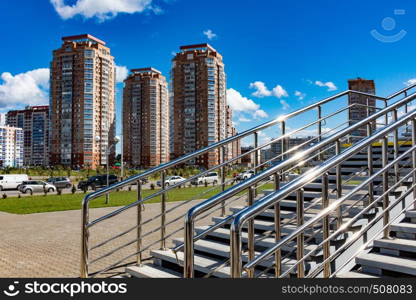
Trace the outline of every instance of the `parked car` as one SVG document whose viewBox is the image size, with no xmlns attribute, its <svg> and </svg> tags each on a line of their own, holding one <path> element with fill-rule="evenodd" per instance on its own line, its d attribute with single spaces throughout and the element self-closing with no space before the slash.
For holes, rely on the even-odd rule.
<svg viewBox="0 0 416 300">
<path fill-rule="evenodd" d="M 100 175 L 91 177 L 86 181 L 80 181 L 78 184 L 78 189 L 83 190 L 87 190 L 90 188 L 94 190 L 98 188 L 107 186 L 107 175 Z M 109 175 L 108 180 L 109 178 L 109 186 L 118 182 L 118 180 L 117 176 L 113 175 Z"/>
<path fill-rule="evenodd" d="M 23 175 L 9 174 L 5 175 L 0 175 L 0 191 L 5 190 L 14 189 L 18 189 L 18 188 L 24 181 L 28 181 L 29 180 L 28 175 L 22 174 Z"/>
<path fill-rule="evenodd" d="M 169 176 L 165 181 L 165 186 L 167 187 L 169 186 L 178 184 L 182 182 L 186 181 L 186 179 L 180 176 Z M 161 181 L 158 181 L 157 184 L 160 188 L 162 186 Z"/>
<path fill-rule="evenodd" d="M 238 180 L 246 180 L 254 176 L 255 176 L 255 171 L 251 170 L 240 174 L 235 178 Z"/>
<path fill-rule="evenodd" d="M 52 177 L 47 180 L 47 183 L 54 185 L 57 188 L 62 189 L 69 188 L 73 185 L 72 184 L 69 178 L 65 177 Z"/>
<path fill-rule="evenodd" d="M 24 194 L 28 193 L 32 194 L 35 192 L 55 192 L 57 188 L 53 185 L 43 181 L 24 181 L 19 187 L 19 191 L 23 193 Z"/>
<path fill-rule="evenodd" d="M 218 184 L 219 180 L 219 178 L 218 173 L 214 172 L 212 172 L 198 178 L 197 180 L 193 180 L 191 183 L 194 185 L 202 185 L 206 183 L 207 184 L 214 184 L 214 185 Z"/>
</svg>

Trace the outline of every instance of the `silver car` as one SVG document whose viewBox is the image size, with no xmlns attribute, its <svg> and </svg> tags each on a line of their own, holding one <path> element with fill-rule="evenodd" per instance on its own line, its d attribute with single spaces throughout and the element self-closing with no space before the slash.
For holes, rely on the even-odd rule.
<svg viewBox="0 0 416 300">
<path fill-rule="evenodd" d="M 19 187 L 19 191 L 25 194 L 28 193 L 32 194 L 35 192 L 53 192 L 57 191 L 55 186 L 43 181 L 24 181 Z"/>
</svg>

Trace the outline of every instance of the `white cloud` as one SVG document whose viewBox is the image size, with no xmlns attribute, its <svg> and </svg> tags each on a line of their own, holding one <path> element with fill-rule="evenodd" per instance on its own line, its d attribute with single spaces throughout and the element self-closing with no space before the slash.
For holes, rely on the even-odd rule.
<svg viewBox="0 0 416 300">
<path fill-rule="evenodd" d="M 251 83 L 249 87 L 251 89 L 255 89 L 256 91 L 252 93 L 252 96 L 259 98 L 261 98 L 273 96 L 280 99 L 284 97 L 288 97 L 288 94 L 286 90 L 280 85 L 276 85 L 276 86 L 273 90 L 269 90 L 265 83 L 261 81 L 257 81 L 252 83 Z"/>
<path fill-rule="evenodd" d="M 281 85 L 277 85 L 273 90 L 272 92 L 275 97 L 279 98 L 279 99 L 284 97 L 288 97 L 288 93 L 287 92 Z"/>
<path fill-rule="evenodd" d="M 207 30 L 202 33 L 210 40 L 212 40 L 216 38 L 217 36 L 217 34 L 216 34 L 210 29 Z"/>
<path fill-rule="evenodd" d="M 80 15 L 87 19 L 96 17 L 101 22 L 115 17 L 120 13 L 126 13 L 131 14 L 143 12 L 147 10 L 152 11 L 157 14 L 161 13 L 161 9 L 152 5 L 152 0 L 78 0 L 72 5 L 65 4 L 65 0 L 50 0 L 56 11 L 60 16 L 64 20 L 70 19 L 77 15 Z"/>
<path fill-rule="evenodd" d="M 256 90 L 253 94 L 252 92 L 252 96 L 260 98 L 268 97 L 272 95 L 272 92 L 266 87 L 265 83 L 260 81 L 258 81 L 251 83 L 250 86 L 249 85 L 250 89 L 256 89 Z"/>
<path fill-rule="evenodd" d="M 268 114 L 264 111 L 260 109 L 260 105 L 257 104 L 252 100 L 242 96 L 241 93 L 234 89 L 231 88 L 227 90 L 227 100 L 228 104 L 232 109 L 234 112 L 241 113 L 246 113 L 250 114 L 255 118 L 264 118 L 268 117 Z"/>
<path fill-rule="evenodd" d="M 415 84 L 416 84 L 416 78 L 412 78 L 414 79 L 410 79 L 406 82 L 404 83 L 408 86 L 411 86 Z"/>
<path fill-rule="evenodd" d="M 117 83 L 121 83 L 127 78 L 129 71 L 126 66 L 117 66 L 116 64 L 116 81 Z"/>
<path fill-rule="evenodd" d="M 282 109 L 285 110 L 289 109 L 290 107 L 290 106 L 285 100 L 281 99 L 280 102 L 281 106 L 282 104 Z"/>
<path fill-rule="evenodd" d="M 305 99 L 306 95 L 306 94 L 299 91 L 295 91 L 294 95 L 301 101 Z"/>
<path fill-rule="evenodd" d="M 328 89 L 328 91 L 336 91 L 338 89 L 336 85 L 332 82 L 325 82 L 319 81 L 315 81 L 315 85 L 319 86 L 320 87 L 327 87 Z"/>
<path fill-rule="evenodd" d="M 241 116 L 240 118 L 239 116 L 238 123 L 242 122 L 240 123 L 245 123 L 253 121 L 252 120 L 247 118 L 243 116 Z"/>
<path fill-rule="evenodd" d="M 38 105 L 47 104 L 49 100 L 49 96 L 48 92 L 49 86 L 49 80 L 50 72 L 48 68 L 42 68 L 14 75 L 8 72 L 2 73 L 0 77 L 2 81 L 0 85 L 0 107 L 5 108 L 14 108 L 19 106 L 21 107 L 27 105 Z"/>
<path fill-rule="evenodd" d="M 260 109 L 260 110 L 255 111 L 253 115 L 254 118 L 256 119 L 263 118 L 267 118 L 268 116 L 268 115 L 265 111 Z"/>
</svg>

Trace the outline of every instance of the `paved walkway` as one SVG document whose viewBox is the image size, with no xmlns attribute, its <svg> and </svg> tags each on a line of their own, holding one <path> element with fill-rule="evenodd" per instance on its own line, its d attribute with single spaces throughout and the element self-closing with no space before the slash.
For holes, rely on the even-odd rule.
<svg viewBox="0 0 416 300">
<path fill-rule="evenodd" d="M 64 278 L 79 277 L 80 251 L 80 233 L 81 211 L 76 211 L 61 212 L 24 215 L 14 215 L 0 212 L 0 277 L 7 277 Z M 135 208 L 114 219 L 93 227 L 90 234 L 90 247 L 94 246 L 103 241 L 134 226 L 137 216 Z M 174 231 L 179 230 L 174 236 L 182 237 L 183 218 L 179 217 L 197 202 L 188 203 L 169 203 L 166 208 L 170 209 L 180 205 L 174 212 L 170 213 L 167 222 L 179 218 L 176 222 L 169 226 L 168 234 Z M 122 251 L 100 260 L 90 268 L 90 273 L 106 267 L 122 258 L 135 253 L 137 244 L 134 244 L 124 247 Z M 136 229 L 130 233 L 100 249 L 92 251 L 90 257 L 90 262 L 116 248 L 127 244 L 136 238 Z M 145 206 L 144 220 L 155 219 L 142 227 L 144 233 L 160 227 L 160 204 L 150 204 Z M 91 220 L 115 210 L 115 208 L 91 209 L 90 216 Z M 157 242 L 160 237 L 160 231 L 156 230 L 156 232 L 147 236 L 144 240 L 144 246 Z M 151 248 L 156 249 L 160 246 L 158 242 Z M 133 262 L 135 257 L 131 257 L 127 262 Z M 203 225 L 200 221 L 197 225 Z"/>
</svg>

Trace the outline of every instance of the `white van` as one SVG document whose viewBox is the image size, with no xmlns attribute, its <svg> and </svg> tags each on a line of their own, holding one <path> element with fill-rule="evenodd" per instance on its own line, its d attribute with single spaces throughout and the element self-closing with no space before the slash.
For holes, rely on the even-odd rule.
<svg viewBox="0 0 416 300">
<path fill-rule="evenodd" d="M 20 175 L 16 174 L 0 174 L 0 191 L 3 190 L 7 190 L 18 189 L 19 185 L 21 185 L 24 181 L 28 181 L 29 180 L 28 175 L 24 174 Z"/>
</svg>

